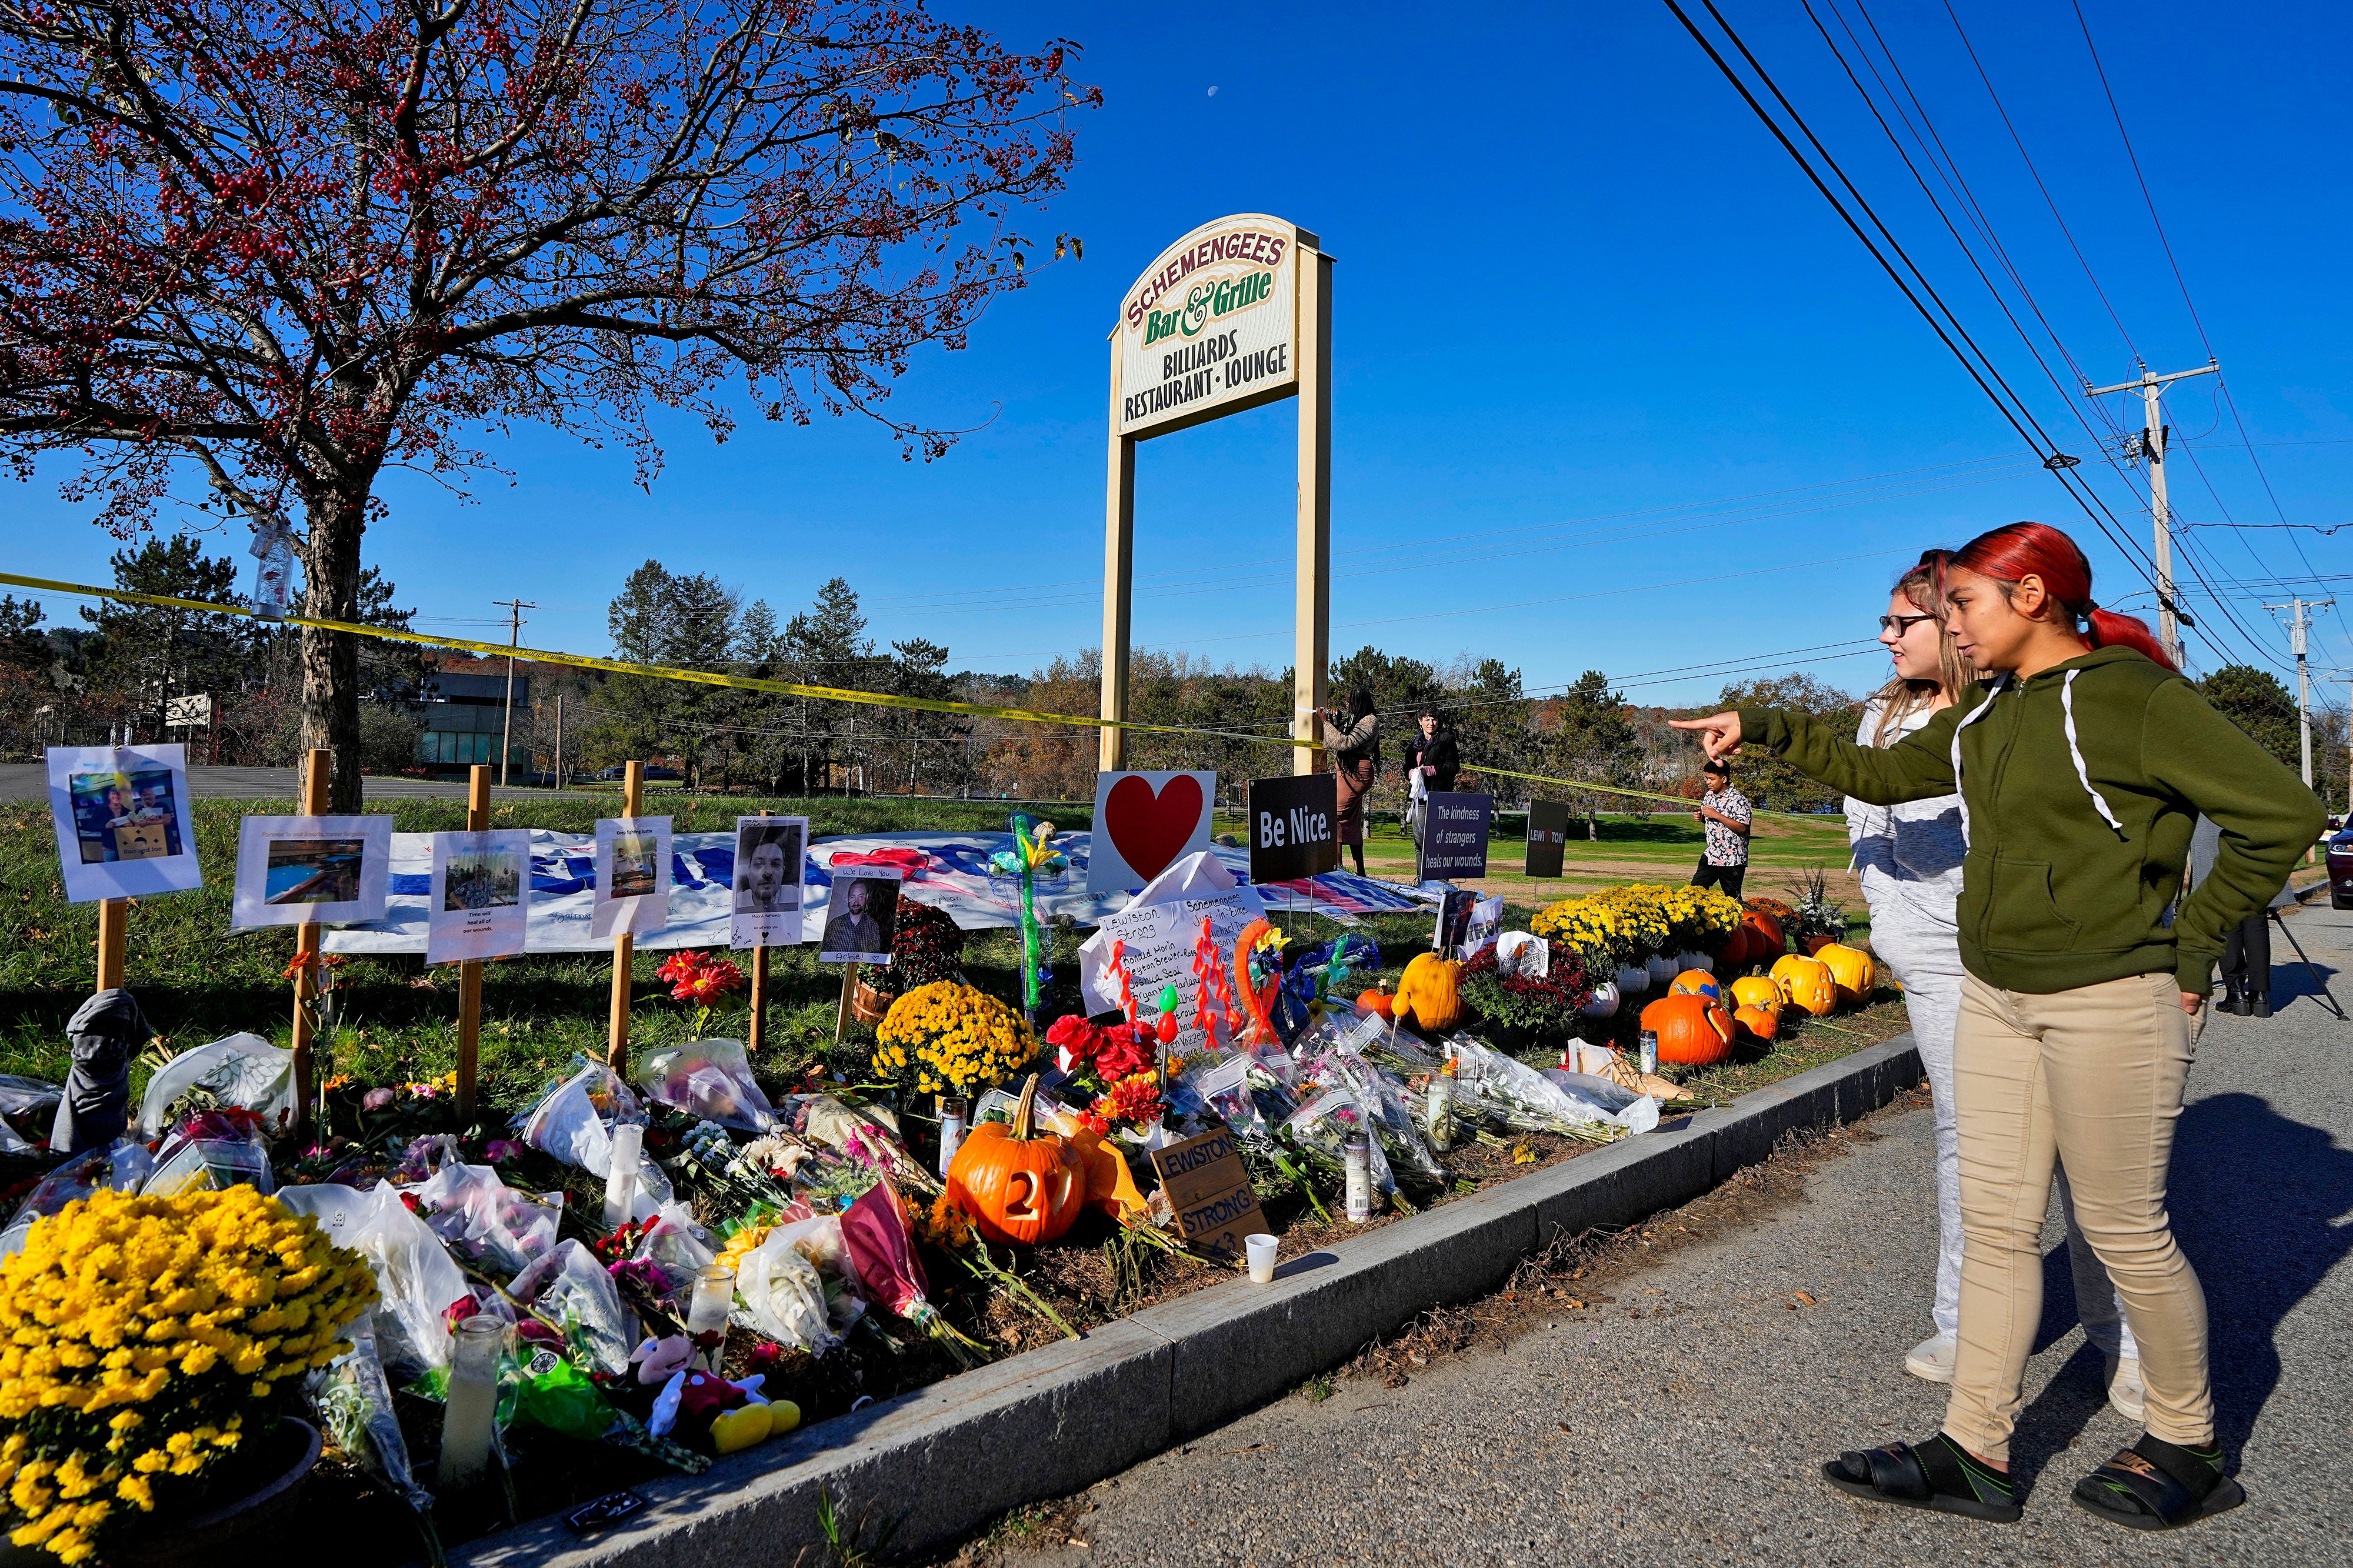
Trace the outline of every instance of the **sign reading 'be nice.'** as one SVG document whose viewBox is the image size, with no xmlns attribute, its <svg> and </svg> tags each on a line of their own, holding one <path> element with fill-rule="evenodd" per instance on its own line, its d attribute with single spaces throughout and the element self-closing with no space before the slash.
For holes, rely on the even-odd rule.
<svg viewBox="0 0 2353 1568">
<path fill-rule="evenodd" d="M 1254 883 L 1287 881 L 1338 868 L 1336 778 L 1330 773 L 1253 780 L 1249 790 L 1250 879 Z"/>
</svg>

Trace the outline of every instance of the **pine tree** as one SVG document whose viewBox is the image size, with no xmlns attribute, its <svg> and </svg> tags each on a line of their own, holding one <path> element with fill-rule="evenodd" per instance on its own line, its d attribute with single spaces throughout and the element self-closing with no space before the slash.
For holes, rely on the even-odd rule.
<svg viewBox="0 0 2353 1568">
<path fill-rule="evenodd" d="M 1588 669 L 1551 707 L 1555 727 L 1543 736 L 1541 743 L 1548 772 L 1598 784 L 1631 786 L 1639 769 L 1641 752 L 1621 693 L 1611 689 L 1603 672 Z M 1597 791 L 1569 790 L 1569 802 L 1587 815 L 1588 841 L 1598 839 L 1598 814 L 1602 805 L 1622 806 L 1623 799 Z"/>
<path fill-rule="evenodd" d="M 164 705 L 172 698 L 191 693 L 225 697 L 242 689 L 256 668 L 257 637 L 267 637 L 269 629 L 244 617 L 120 600 L 106 600 L 79 613 L 98 634 L 86 657 L 93 685 L 121 694 L 149 730 L 161 734 Z M 235 589 L 239 569 L 234 558 L 208 558 L 195 539 L 179 535 L 169 539 L 150 538 L 137 551 L 119 551 L 111 558 L 115 587 L 152 595 L 237 605 L 247 602 Z"/>
</svg>

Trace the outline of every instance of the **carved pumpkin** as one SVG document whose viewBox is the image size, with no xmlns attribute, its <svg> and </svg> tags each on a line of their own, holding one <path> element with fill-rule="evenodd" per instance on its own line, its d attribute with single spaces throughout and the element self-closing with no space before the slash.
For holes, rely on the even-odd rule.
<svg viewBox="0 0 2353 1568">
<path fill-rule="evenodd" d="M 1418 954 L 1409 963 L 1399 981 L 1393 1005 L 1395 1019 L 1428 1033 L 1441 1032 L 1458 1025 L 1466 1014 L 1459 991 L 1462 965 L 1432 952 Z"/>
<path fill-rule="evenodd" d="M 1704 1067 L 1722 1060 L 1729 1054 L 1733 1037 L 1732 1019 L 1718 1004 L 1705 997 L 1687 994 L 1668 995 L 1646 1006 L 1641 1016 L 1641 1027 L 1656 1034 L 1659 1062 Z"/>
<path fill-rule="evenodd" d="M 1670 993 L 1673 994 L 1695 994 L 1721 1003 L 1721 989 L 1715 976 L 1706 970 L 1689 969 L 1678 974 L 1671 984 Z"/>
<path fill-rule="evenodd" d="M 1853 947 L 1834 942 L 1819 949 L 1813 956 L 1828 967 L 1841 990 L 1851 1003 L 1859 1003 L 1871 995 L 1874 984 L 1874 965 L 1871 953 Z"/>
<path fill-rule="evenodd" d="M 1779 985 L 1772 979 L 1763 976 L 1744 976 L 1732 983 L 1731 989 L 1736 1008 L 1761 1006 L 1778 1008 L 1782 1005 Z"/>
<path fill-rule="evenodd" d="M 987 1240 L 1002 1244 L 1033 1245 L 1058 1238 L 1070 1228 L 1089 1196 L 1089 1180 L 1079 1152 L 1060 1135 L 1036 1131 L 1035 1100 L 1039 1079 L 1033 1073 L 1022 1090 L 1011 1125 L 988 1121 L 973 1128 L 951 1162 L 944 1185 Z"/>
<path fill-rule="evenodd" d="M 1362 1010 L 1387 1019 L 1394 1018 L 1393 999 L 1389 994 L 1375 987 L 1362 992 L 1357 999 L 1357 1005 Z"/>
<path fill-rule="evenodd" d="M 1811 1016 L 1823 1016 L 1834 1011 L 1838 1004 L 1839 985 L 1828 966 L 1814 959 L 1791 955 L 1775 967 L 1785 1002 Z"/>
<path fill-rule="evenodd" d="M 1750 1005 L 1740 1007 L 1734 1015 L 1735 1022 L 1757 1038 L 1769 1040 L 1776 1037 L 1780 1018 L 1779 1005 Z"/>
</svg>

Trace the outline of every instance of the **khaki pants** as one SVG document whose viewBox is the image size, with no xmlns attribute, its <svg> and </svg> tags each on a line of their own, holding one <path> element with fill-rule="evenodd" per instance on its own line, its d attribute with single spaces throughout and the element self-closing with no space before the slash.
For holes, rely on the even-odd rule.
<svg viewBox="0 0 2353 1568">
<path fill-rule="evenodd" d="M 2205 1301 L 2200 1283 L 2171 1234 L 2165 1201 L 2168 1167 L 2198 1021 L 2182 1012 L 2174 974 L 2162 972 L 2043 995 L 2001 990 L 1965 976 L 1956 1029 L 1955 1079 L 1964 1240 L 1956 1372 L 1944 1431 L 1983 1458 L 2006 1460 L 2026 1363 L 2042 1312 L 2041 1238 L 2056 1158 L 2066 1169 L 2082 1232 L 2115 1284 L 2140 1352 L 2148 1432 L 2173 1444 L 2202 1447 L 2213 1439 Z"/>
</svg>

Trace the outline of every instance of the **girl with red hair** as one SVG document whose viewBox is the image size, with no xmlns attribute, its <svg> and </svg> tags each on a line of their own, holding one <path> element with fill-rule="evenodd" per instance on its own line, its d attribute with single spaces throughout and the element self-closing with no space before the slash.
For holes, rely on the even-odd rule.
<svg viewBox="0 0 2353 1568">
<path fill-rule="evenodd" d="M 1862 801 L 1889 805 L 1957 792 L 1967 848 L 1956 923 L 1964 973 L 1955 1034 L 1954 1087 L 1964 1243 L 1953 1386 L 1942 1430 L 1926 1441 L 1842 1455 L 1822 1468 L 1833 1487 L 1871 1500 L 2007 1522 L 2021 1514 L 2008 1478 L 2009 1445 L 2042 1302 L 2041 1231 L 2055 1165 L 2064 1164 L 2081 1228 L 2120 1295 L 2141 1355 L 2146 1434 L 2077 1485 L 2073 1499 L 2088 1510 L 2130 1528 L 2168 1530 L 2244 1501 L 2214 1436 L 2203 1291 L 2168 1227 L 2164 1186 L 2192 1046 L 2225 931 L 2265 905 L 2326 823 L 2318 798 L 2181 678 L 2143 623 L 2097 607 L 2088 561 L 2063 531 L 2024 521 L 1986 532 L 1939 563 L 1946 622 L 1959 654 L 1990 677 L 1892 746 L 1856 745 L 1829 722 L 1779 709 L 1748 709 L 1690 721 L 1713 758 L 1755 742 Z M 2221 827 L 2212 870 L 2182 898 L 2188 843 L 2201 811 Z"/>
</svg>

